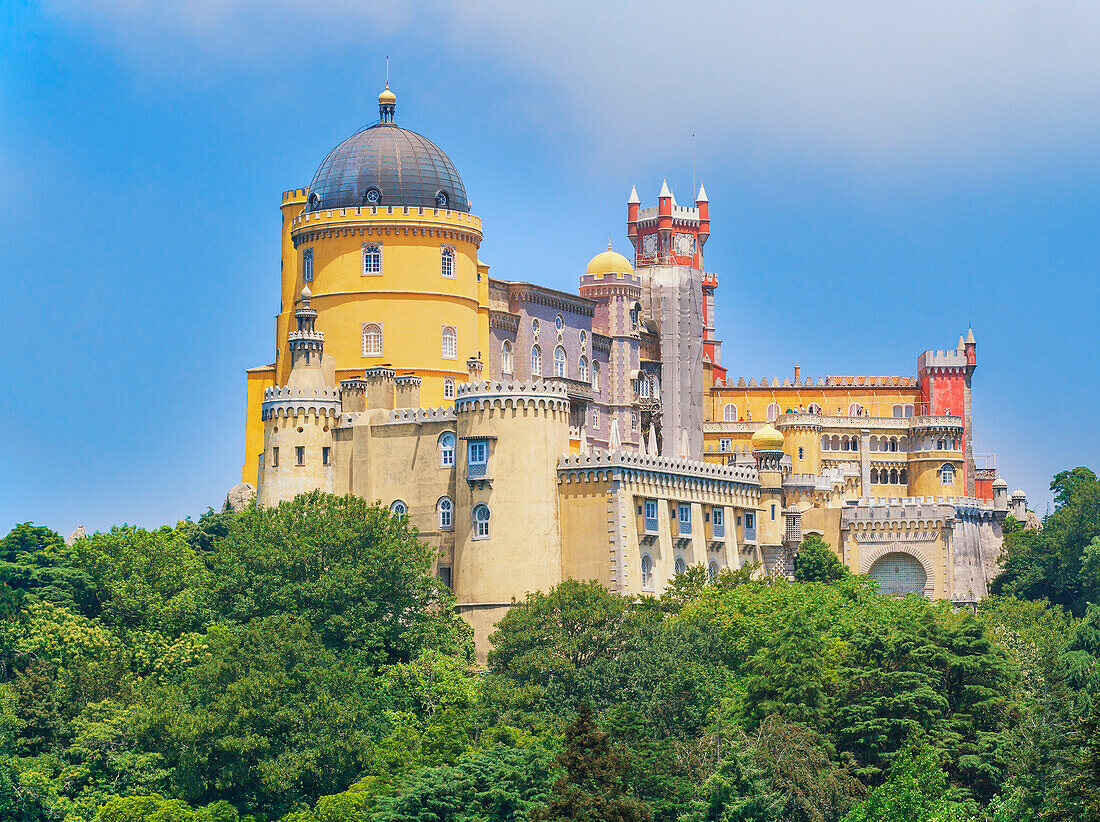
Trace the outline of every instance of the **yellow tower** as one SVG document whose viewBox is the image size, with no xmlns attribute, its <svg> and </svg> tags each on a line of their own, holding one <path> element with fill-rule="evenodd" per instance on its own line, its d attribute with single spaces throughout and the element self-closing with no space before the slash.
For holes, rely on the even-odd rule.
<svg viewBox="0 0 1100 822">
<path fill-rule="evenodd" d="M 420 377 L 422 401 L 430 406 L 453 402 L 457 384 L 467 379 L 466 358 L 479 358 L 488 348 L 488 276 L 476 257 L 482 237 L 481 220 L 471 213 L 464 185 L 450 158 L 426 137 L 395 125 L 396 97 L 388 86 L 379 97 L 379 120 L 340 143 L 322 161 L 309 188 L 289 191 L 283 194 L 281 302 L 276 324 L 277 351 L 274 366 L 249 371 L 244 480 L 254 482 L 263 438 L 260 402 L 264 389 L 287 382 L 291 363 L 286 340 L 293 323 L 297 295 L 306 284 L 312 290 L 317 329 L 325 335 L 325 351 L 334 358 L 336 381 L 355 377 L 368 368 L 383 366 Z"/>
</svg>

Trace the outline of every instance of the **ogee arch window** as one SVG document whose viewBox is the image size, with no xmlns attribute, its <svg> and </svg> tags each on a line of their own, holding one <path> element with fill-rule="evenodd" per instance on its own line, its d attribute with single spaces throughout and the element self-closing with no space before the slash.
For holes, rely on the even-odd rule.
<svg viewBox="0 0 1100 822">
<path fill-rule="evenodd" d="M 589 366 L 587 357 L 581 355 L 579 362 L 579 379 L 583 381 L 589 381 Z"/>
<path fill-rule="evenodd" d="M 362 246 L 362 275 L 367 276 L 376 276 L 382 274 L 382 249 L 381 244 L 375 243 L 364 243 Z"/>
<path fill-rule="evenodd" d="M 441 246 L 441 276 L 445 278 L 455 278 L 455 249 L 450 246 Z"/>
<path fill-rule="evenodd" d="M 383 344 L 382 325 L 379 323 L 363 323 L 361 328 L 362 338 L 362 356 L 382 356 L 383 350 Z"/>
</svg>

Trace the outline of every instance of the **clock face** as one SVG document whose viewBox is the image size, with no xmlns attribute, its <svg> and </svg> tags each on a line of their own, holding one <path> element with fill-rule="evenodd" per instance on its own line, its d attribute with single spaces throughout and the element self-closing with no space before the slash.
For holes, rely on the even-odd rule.
<svg viewBox="0 0 1100 822">
<path fill-rule="evenodd" d="M 675 240 L 675 249 L 677 254 L 681 256 L 693 256 L 695 252 L 695 240 L 694 236 L 690 234 L 681 233 L 676 235 Z"/>
<path fill-rule="evenodd" d="M 657 238 L 656 234 L 650 234 L 643 237 L 642 244 L 642 252 L 646 255 L 655 255 L 657 248 Z"/>
</svg>

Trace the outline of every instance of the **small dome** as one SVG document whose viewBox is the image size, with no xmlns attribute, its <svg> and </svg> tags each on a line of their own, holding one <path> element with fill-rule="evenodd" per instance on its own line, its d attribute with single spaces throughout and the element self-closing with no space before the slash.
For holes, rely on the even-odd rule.
<svg viewBox="0 0 1100 822">
<path fill-rule="evenodd" d="M 1026 494 L 1023 490 L 1018 488 L 1013 492 L 1012 497 L 1014 499 L 1026 499 Z"/>
<path fill-rule="evenodd" d="M 997 488 L 1002 488 L 1007 491 L 1008 486 L 1006 481 L 1002 478 L 998 476 L 995 479 L 992 484 L 992 487 Z"/>
<path fill-rule="evenodd" d="M 781 450 L 785 441 L 784 435 L 779 431 L 770 423 L 767 423 L 752 435 L 752 441 L 753 451 L 774 451 Z"/>
<path fill-rule="evenodd" d="M 378 99 L 379 105 L 396 104 L 396 96 L 390 89 L 387 82 L 384 90 L 379 94 Z"/>
<path fill-rule="evenodd" d="M 312 295 L 310 290 L 307 285 L 303 285 L 300 295 L 301 299 L 307 301 L 311 299 Z"/>
<path fill-rule="evenodd" d="M 625 273 L 633 273 L 633 268 L 627 258 L 611 249 L 611 243 L 609 242 L 607 251 L 602 252 L 591 259 L 585 273 L 592 274 Z"/>
</svg>

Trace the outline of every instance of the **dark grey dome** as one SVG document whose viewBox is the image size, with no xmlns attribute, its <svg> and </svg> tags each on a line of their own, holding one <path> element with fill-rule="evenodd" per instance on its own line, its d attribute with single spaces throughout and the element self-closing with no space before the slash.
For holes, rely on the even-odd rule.
<svg viewBox="0 0 1100 822">
<path fill-rule="evenodd" d="M 469 211 L 469 205 L 462 180 L 450 159 L 440 148 L 422 135 L 384 120 L 357 132 L 334 148 L 321 163 L 311 183 L 307 207 L 309 211 L 345 207 L 380 205 L 385 206 L 414 206 Z"/>
</svg>

